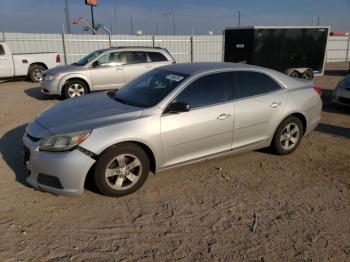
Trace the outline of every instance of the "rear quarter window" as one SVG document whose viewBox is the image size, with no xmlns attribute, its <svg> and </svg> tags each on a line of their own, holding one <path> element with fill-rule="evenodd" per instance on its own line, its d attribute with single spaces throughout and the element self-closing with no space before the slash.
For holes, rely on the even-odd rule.
<svg viewBox="0 0 350 262">
<path fill-rule="evenodd" d="M 237 94 L 238 98 L 243 98 L 252 96 L 261 95 L 275 91 L 280 90 L 281 86 L 277 82 L 267 75 L 257 72 L 245 71 L 235 72 L 238 86 Z"/>
<path fill-rule="evenodd" d="M 148 55 L 152 63 L 153 62 L 158 62 L 167 61 L 167 58 L 162 54 L 158 52 L 147 52 Z"/>
</svg>

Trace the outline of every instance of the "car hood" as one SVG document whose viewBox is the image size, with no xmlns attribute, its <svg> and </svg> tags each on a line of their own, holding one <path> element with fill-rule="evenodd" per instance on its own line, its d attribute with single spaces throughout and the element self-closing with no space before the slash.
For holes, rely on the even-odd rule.
<svg viewBox="0 0 350 262">
<path fill-rule="evenodd" d="M 116 101 L 108 96 L 106 92 L 102 92 L 100 93 L 90 94 L 75 98 L 71 98 L 45 110 L 37 116 L 36 121 L 39 125 L 47 129 L 54 134 L 58 134 L 67 133 L 85 130 L 90 130 L 116 123 L 135 119 L 139 118 L 142 112 L 141 108 L 126 105 Z"/>
<path fill-rule="evenodd" d="M 71 73 L 86 70 L 88 70 L 88 68 L 83 66 L 69 65 L 65 65 L 67 66 L 57 66 L 49 69 L 44 72 L 44 74 L 56 74 L 67 73 Z"/>
</svg>

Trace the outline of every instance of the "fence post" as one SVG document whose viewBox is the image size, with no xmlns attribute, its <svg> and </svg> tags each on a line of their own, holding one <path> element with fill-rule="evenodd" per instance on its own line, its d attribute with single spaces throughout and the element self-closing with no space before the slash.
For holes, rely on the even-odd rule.
<svg viewBox="0 0 350 262">
<path fill-rule="evenodd" d="M 346 62 L 350 61 L 349 60 L 349 54 L 350 40 L 350 36 L 348 36 L 347 46 L 346 53 Z"/>
<path fill-rule="evenodd" d="M 193 56 L 194 58 L 193 49 L 193 36 L 191 36 L 190 39 L 190 60 L 192 64 L 193 62 Z"/>
<path fill-rule="evenodd" d="M 66 35 L 62 34 L 62 38 L 63 52 L 65 65 L 67 65 L 67 56 L 65 42 L 65 36 Z"/>
<path fill-rule="evenodd" d="M 152 35 L 152 46 L 154 49 L 155 45 L 155 37 L 156 36 Z"/>
</svg>

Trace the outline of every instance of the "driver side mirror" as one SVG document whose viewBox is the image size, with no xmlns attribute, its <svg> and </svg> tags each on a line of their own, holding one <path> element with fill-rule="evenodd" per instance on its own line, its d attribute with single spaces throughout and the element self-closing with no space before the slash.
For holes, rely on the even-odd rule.
<svg viewBox="0 0 350 262">
<path fill-rule="evenodd" d="M 191 110 L 189 109 L 191 109 L 189 104 L 182 102 L 175 102 L 171 103 L 168 107 L 168 110 L 166 111 L 171 112 L 178 113 L 183 112 L 187 112 Z"/>
<path fill-rule="evenodd" d="M 94 68 L 101 66 L 100 65 L 98 60 L 96 61 L 94 61 L 91 66 Z"/>
</svg>

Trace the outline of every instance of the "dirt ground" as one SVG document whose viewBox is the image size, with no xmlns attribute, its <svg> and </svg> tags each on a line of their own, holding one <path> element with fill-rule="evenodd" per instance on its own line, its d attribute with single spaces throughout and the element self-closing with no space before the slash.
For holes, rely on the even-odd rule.
<svg viewBox="0 0 350 262">
<path fill-rule="evenodd" d="M 193 261 L 350 261 L 350 109 L 332 104 L 330 100 L 331 91 L 345 74 L 345 64 L 329 65 L 325 76 L 315 79 L 315 84 L 322 87 L 324 104 L 321 123 L 316 130 L 304 138 L 299 148 L 292 155 L 280 157 L 264 151 L 250 152 L 195 164 L 150 176 L 143 187 L 137 192 L 124 198 L 109 198 L 100 195 L 90 186 L 81 198 L 71 198 L 38 191 L 27 186 L 23 180 L 24 173 L 21 137 L 27 123 L 32 121 L 39 112 L 49 106 L 59 102 L 57 98 L 49 98 L 41 94 L 35 84 L 24 81 L 17 81 L 0 83 L 0 149 L 1 153 L 0 166 L 0 261 Z M 251 231 L 256 213 L 256 233 Z"/>
</svg>

